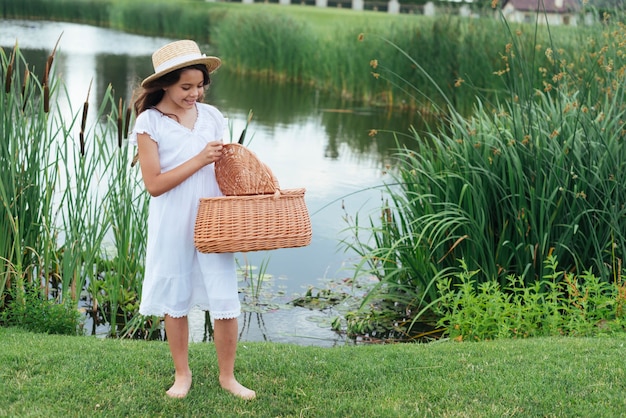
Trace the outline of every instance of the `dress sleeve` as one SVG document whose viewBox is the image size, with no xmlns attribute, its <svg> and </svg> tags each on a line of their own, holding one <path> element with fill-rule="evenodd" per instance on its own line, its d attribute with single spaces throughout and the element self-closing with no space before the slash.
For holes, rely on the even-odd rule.
<svg viewBox="0 0 626 418">
<path fill-rule="evenodd" d="M 137 135 L 144 133 L 149 135 L 154 141 L 158 143 L 158 137 L 156 134 L 156 129 L 155 129 L 157 122 L 153 111 L 147 110 L 138 115 L 135 121 L 135 124 L 132 130 L 129 134 L 128 138 L 129 144 L 133 145 L 137 145 Z"/>
</svg>

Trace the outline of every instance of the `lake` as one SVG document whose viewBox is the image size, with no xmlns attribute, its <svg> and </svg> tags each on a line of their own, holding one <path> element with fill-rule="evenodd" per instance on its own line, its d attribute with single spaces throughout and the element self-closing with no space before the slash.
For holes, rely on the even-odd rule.
<svg viewBox="0 0 626 418">
<path fill-rule="evenodd" d="M 271 168 L 282 188 L 306 188 L 305 200 L 311 216 L 313 234 L 312 243 L 308 247 L 239 254 L 238 259 L 256 265 L 267 262 L 267 272 L 273 276 L 274 291 L 284 292 L 286 300 L 305 292 L 308 287 L 322 287 L 321 281 L 352 277 L 351 267 L 356 260 L 355 255 L 339 245 L 342 239 L 348 238 L 344 217 L 358 215 L 362 222 L 376 212 L 381 202 L 380 186 L 386 178 L 385 167 L 395 144 L 391 131 L 407 133 L 410 126 L 421 124 L 416 115 L 355 105 L 311 88 L 237 76 L 228 72 L 228 63 L 224 62 L 222 68 L 214 75 L 206 101 L 218 107 L 231 122 L 235 138 L 241 133 L 250 109 L 255 114 L 247 131 L 248 147 Z M 34 65 L 33 72 L 39 76 L 43 73 L 46 58 L 59 40 L 55 71 L 61 76 L 68 91 L 67 110 L 75 113 L 82 105 L 92 82 L 90 101 L 95 105 L 100 103 L 108 85 L 112 85 L 116 96 L 128 102 L 137 83 L 152 72 L 151 53 L 171 39 L 131 35 L 116 31 L 71 23 L 36 21 L 0 20 L 0 47 L 11 50 L 17 41 L 28 62 Z M 328 346 L 342 343 L 343 339 L 328 328 L 329 313 L 294 308 L 262 313 L 246 313 L 240 319 L 241 341 L 263 340 Z M 199 341 L 204 338 L 204 313 L 195 312 L 190 316 L 192 340 Z M 220 54 L 206 45 L 201 48 L 209 54 Z M 368 134 L 374 129 L 380 132 L 375 138 Z"/>
</svg>

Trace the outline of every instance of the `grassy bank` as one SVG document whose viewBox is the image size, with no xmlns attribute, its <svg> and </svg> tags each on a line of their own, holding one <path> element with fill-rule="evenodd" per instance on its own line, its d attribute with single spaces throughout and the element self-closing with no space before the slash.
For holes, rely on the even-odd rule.
<svg viewBox="0 0 626 418">
<path fill-rule="evenodd" d="M 194 39 L 208 44 L 224 61 L 223 71 L 312 85 L 348 100 L 384 106 L 418 108 L 424 113 L 439 113 L 439 108 L 450 104 L 467 114 L 479 95 L 485 102 L 494 101 L 506 84 L 495 73 L 503 70 L 506 64 L 502 59 L 508 43 L 518 40 L 526 49 L 521 52 L 537 74 L 540 68 L 551 68 L 543 52 L 547 48 L 566 51 L 574 57 L 578 56 L 589 39 L 601 40 L 597 28 L 545 27 L 541 25 L 505 25 L 497 18 L 470 19 L 447 15 L 432 17 L 293 5 L 228 3 L 175 0 L 119 2 L 108 0 L 0 0 L 0 16 L 7 18 L 46 19 L 90 24 L 144 35 Z M 419 93 L 408 93 L 403 87 L 406 82 L 419 87 Z M 393 82 L 376 74 L 391 71 L 398 76 Z M 399 49 L 418 60 L 421 70 L 409 62 Z M 531 88 L 542 88 L 541 79 L 529 80 Z M 389 45 L 385 40 L 397 45 L 399 50 Z M 365 34 L 362 42 L 357 41 L 360 34 Z M 373 62 L 377 63 L 373 70 L 369 65 Z"/>
<path fill-rule="evenodd" d="M 424 345 L 349 346 L 329 349 L 265 343 L 246 343 L 239 346 L 237 372 L 241 381 L 257 390 L 258 400 L 250 402 L 240 401 L 220 390 L 215 378 L 216 360 L 213 344 L 192 344 L 190 350 L 191 366 L 194 371 L 194 386 L 185 400 L 169 400 L 164 393 L 171 381 L 173 372 L 166 343 L 53 336 L 0 328 L 0 415 L 40 417 L 147 416 L 352 417 L 429 417 L 493 417 L 516 416 L 573 417 L 617 417 L 626 410 L 626 367 L 622 359 L 626 336 L 595 339 L 554 338 L 480 343 L 440 343 Z"/>
</svg>

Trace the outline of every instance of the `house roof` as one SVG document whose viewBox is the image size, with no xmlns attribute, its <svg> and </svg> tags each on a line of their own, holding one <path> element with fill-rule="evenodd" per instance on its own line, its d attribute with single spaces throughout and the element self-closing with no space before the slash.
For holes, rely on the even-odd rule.
<svg viewBox="0 0 626 418">
<path fill-rule="evenodd" d="M 563 13 L 577 11 L 581 9 L 580 1 L 576 0 L 507 0 L 504 5 L 504 6 L 508 5 L 519 11 L 531 11 L 535 12 L 538 11 L 550 13 Z"/>
</svg>

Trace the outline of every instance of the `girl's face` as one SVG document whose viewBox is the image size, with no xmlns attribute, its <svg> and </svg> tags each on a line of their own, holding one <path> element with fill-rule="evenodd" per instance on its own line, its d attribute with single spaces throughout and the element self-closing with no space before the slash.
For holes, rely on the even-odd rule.
<svg viewBox="0 0 626 418">
<path fill-rule="evenodd" d="M 163 99 L 168 104 L 176 108 L 180 108 L 185 110 L 194 107 L 195 103 L 201 99 L 204 93 L 204 83 L 203 74 L 200 70 L 194 69 L 183 70 L 178 81 L 178 82 L 164 89 L 165 93 Z"/>
</svg>

